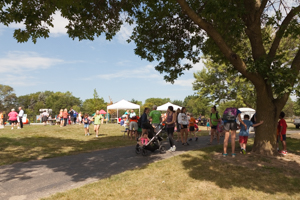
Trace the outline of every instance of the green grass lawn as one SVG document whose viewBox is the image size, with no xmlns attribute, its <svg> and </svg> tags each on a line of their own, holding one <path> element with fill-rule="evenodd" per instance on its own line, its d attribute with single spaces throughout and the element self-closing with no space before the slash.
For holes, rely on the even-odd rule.
<svg viewBox="0 0 300 200">
<path fill-rule="evenodd" d="M 85 186 L 65 192 L 57 194 L 45 199 L 48 200 L 54 200 L 107 199 L 181 199 L 249 199 L 300 199 L 300 155 L 291 154 L 286 157 L 267 157 L 249 153 L 246 155 L 239 155 L 235 158 L 228 157 L 224 159 L 221 155 L 222 145 L 211 147 L 188 152 L 174 157 L 150 164 L 141 168 L 124 172 Z M 300 153 L 300 140 L 288 138 L 287 144 L 294 144 L 289 146 L 289 151 L 297 153 Z"/>
<path fill-rule="evenodd" d="M 97 150 L 132 145 L 136 144 L 136 141 L 127 139 L 127 134 L 123 138 L 123 133 L 124 127 L 117 124 L 103 124 L 100 128 L 100 137 L 96 138 L 93 129 L 93 125 L 90 126 L 90 132 L 92 135 L 88 136 L 84 136 L 84 130 L 83 125 L 71 125 L 64 127 L 55 126 L 25 125 L 23 129 L 15 129 L 11 130 L 11 127 L 5 127 L 4 129 L 0 129 L 0 165 L 5 165 L 17 162 L 22 162 L 31 160 L 48 158 L 61 156 L 75 154 Z M 198 136 L 208 135 L 207 131 L 204 130 L 198 133 Z M 177 135 L 175 132 L 175 139 L 177 139 Z"/>
<path fill-rule="evenodd" d="M 120 131 L 125 129 L 118 124 L 105 124 L 100 126 L 100 137 L 96 138 L 93 129 L 93 125 L 90 126 L 90 132 L 93 135 L 87 136 L 84 135 L 84 130 L 83 125 L 72 125 L 64 127 L 54 126 L 27 125 L 22 129 L 15 129 L 11 130 L 10 127 L 5 127 L 4 129 L 0 129 L 0 165 L 10 164 L 21 161 L 26 161 L 36 159 L 40 159 L 74 154 L 101 149 L 119 147 L 129 145 L 133 145 L 135 141 L 130 141 L 127 137 L 123 138 L 123 133 Z"/>
</svg>

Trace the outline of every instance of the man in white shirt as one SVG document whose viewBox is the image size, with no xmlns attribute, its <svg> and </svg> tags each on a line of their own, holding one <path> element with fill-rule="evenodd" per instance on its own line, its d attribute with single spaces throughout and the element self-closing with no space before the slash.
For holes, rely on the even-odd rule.
<svg viewBox="0 0 300 200">
<path fill-rule="evenodd" d="M 23 118 L 24 112 L 21 107 L 19 107 L 19 111 L 18 118 L 19 118 L 18 129 L 19 129 L 23 128 L 23 124 L 22 120 Z"/>
</svg>

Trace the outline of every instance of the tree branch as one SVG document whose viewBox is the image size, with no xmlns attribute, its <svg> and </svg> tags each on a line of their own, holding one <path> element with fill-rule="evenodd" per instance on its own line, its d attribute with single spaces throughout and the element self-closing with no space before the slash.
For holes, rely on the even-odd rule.
<svg viewBox="0 0 300 200">
<path fill-rule="evenodd" d="M 300 13 L 300 6 L 298 6 L 290 11 L 283 21 L 279 29 L 277 30 L 276 35 L 269 52 L 268 54 L 268 58 L 269 60 L 273 60 L 276 54 L 276 50 L 277 51 L 281 40 L 289 24 L 294 17 L 299 11 Z"/>
<path fill-rule="evenodd" d="M 261 16 L 263 12 L 266 7 L 268 0 L 262 0 L 261 3 L 259 10 L 259 16 Z"/>
<path fill-rule="evenodd" d="M 290 85 L 294 86 L 295 82 L 297 79 L 300 69 L 300 47 L 292 63 L 291 68 L 292 72 L 295 76 L 296 77 L 292 80 L 289 80 Z M 285 93 L 282 97 L 275 100 L 274 102 L 276 105 L 277 106 L 284 106 L 289 97 L 292 90 L 288 91 L 290 92 Z"/>
<path fill-rule="evenodd" d="M 258 85 L 262 83 L 263 79 L 259 74 L 255 73 L 256 74 L 247 72 L 246 67 L 246 65 L 240 57 L 234 52 L 232 50 L 226 43 L 223 39 L 219 32 L 213 27 L 214 26 L 203 19 L 189 6 L 185 0 L 177 0 L 182 9 L 198 26 L 202 29 L 206 31 L 206 32 L 214 41 L 224 55 L 230 62 L 235 68 L 237 70 L 250 80 L 254 85 Z"/>
</svg>

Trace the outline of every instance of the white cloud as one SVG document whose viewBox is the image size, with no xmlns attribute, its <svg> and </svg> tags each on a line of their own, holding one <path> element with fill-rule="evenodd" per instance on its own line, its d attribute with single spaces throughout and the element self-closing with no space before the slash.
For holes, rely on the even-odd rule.
<svg viewBox="0 0 300 200">
<path fill-rule="evenodd" d="M 12 86 L 33 86 L 38 84 L 38 83 L 34 77 L 25 75 L 14 75 L 8 74 L 6 75 L 1 77 L 1 83 L 4 84 Z"/>
<path fill-rule="evenodd" d="M 62 35 L 66 35 L 67 34 L 67 30 L 66 27 L 68 24 L 68 20 L 65 18 L 61 16 L 61 12 L 60 11 L 56 11 L 54 15 L 51 16 L 55 19 L 53 19 L 53 23 L 54 27 L 49 27 L 51 36 L 57 37 Z"/>
<path fill-rule="evenodd" d="M 120 31 L 117 33 L 116 38 L 118 42 L 124 44 L 128 44 L 126 40 L 128 40 L 132 33 L 134 26 L 132 25 L 127 24 L 123 24 L 121 27 Z"/>
<path fill-rule="evenodd" d="M 103 74 L 97 76 L 97 78 L 108 80 L 119 78 L 139 78 L 146 79 L 161 78 L 161 77 L 156 70 L 155 72 L 154 66 L 150 65 L 147 65 L 147 66 L 136 69 L 132 69 L 116 71 L 115 73 Z"/>
<path fill-rule="evenodd" d="M 187 79 L 185 80 L 175 80 L 174 85 L 176 85 L 186 87 L 192 87 L 192 83 L 196 80 L 194 79 Z"/>
<path fill-rule="evenodd" d="M 182 64 L 184 64 L 188 63 L 192 65 L 193 67 L 189 70 L 185 72 L 188 73 L 193 73 L 199 71 L 201 71 L 205 67 L 203 62 L 202 61 L 201 59 L 198 63 L 194 64 L 190 61 L 186 59 L 183 59 Z"/>
<path fill-rule="evenodd" d="M 54 27 L 47 26 L 45 23 L 44 25 L 49 28 L 50 32 L 50 36 L 56 37 L 64 35 L 68 34 L 67 33 L 67 29 L 65 28 L 68 24 L 68 20 L 65 18 L 61 16 L 61 12 L 60 11 L 56 11 L 51 17 L 53 17 L 52 25 L 53 23 Z M 25 29 L 25 25 L 24 22 L 20 22 L 22 23 L 11 23 L 9 26 L 9 28 L 18 29 Z"/>
<path fill-rule="evenodd" d="M 0 58 L 0 73 L 11 72 L 18 73 L 22 73 L 23 71 L 27 71 L 43 69 L 49 68 L 51 66 L 63 62 L 63 60 L 59 59 L 55 59 L 51 58 L 43 57 L 34 52 L 28 52 L 12 51 L 14 52 L 10 52 L 4 57 Z"/>
<path fill-rule="evenodd" d="M 63 63 L 64 61 L 60 59 L 56 59 L 44 57 L 34 52 L 28 52 L 15 51 L 7 53 L 4 57 L 0 57 L 0 64 L 1 82 L 8 85 L 15 86 L 26 86 L 24 87 L 40 84 L 40 83 L 36 77 L 32 76 L 33 71 L 38 71 L 49 68 L 57 64 Z"/>
</svg>

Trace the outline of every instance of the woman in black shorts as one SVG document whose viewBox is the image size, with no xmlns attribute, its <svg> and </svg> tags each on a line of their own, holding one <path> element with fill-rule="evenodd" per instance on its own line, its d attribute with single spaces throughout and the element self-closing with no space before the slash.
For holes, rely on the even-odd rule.
<svg viewBox="0 0 300 200">
<path fill-rule="evenodd" d="M 180 124 L 180 128 L 181 136 L 182 145 L 189 145 L 188 141 L 187 143 L 188 133 L 188 124 L 189 124 L 186 113 L 186 108 L 184 107 L 182 107 L 181 112 L 178 116 L 178 123 Z"/>
</svg>

